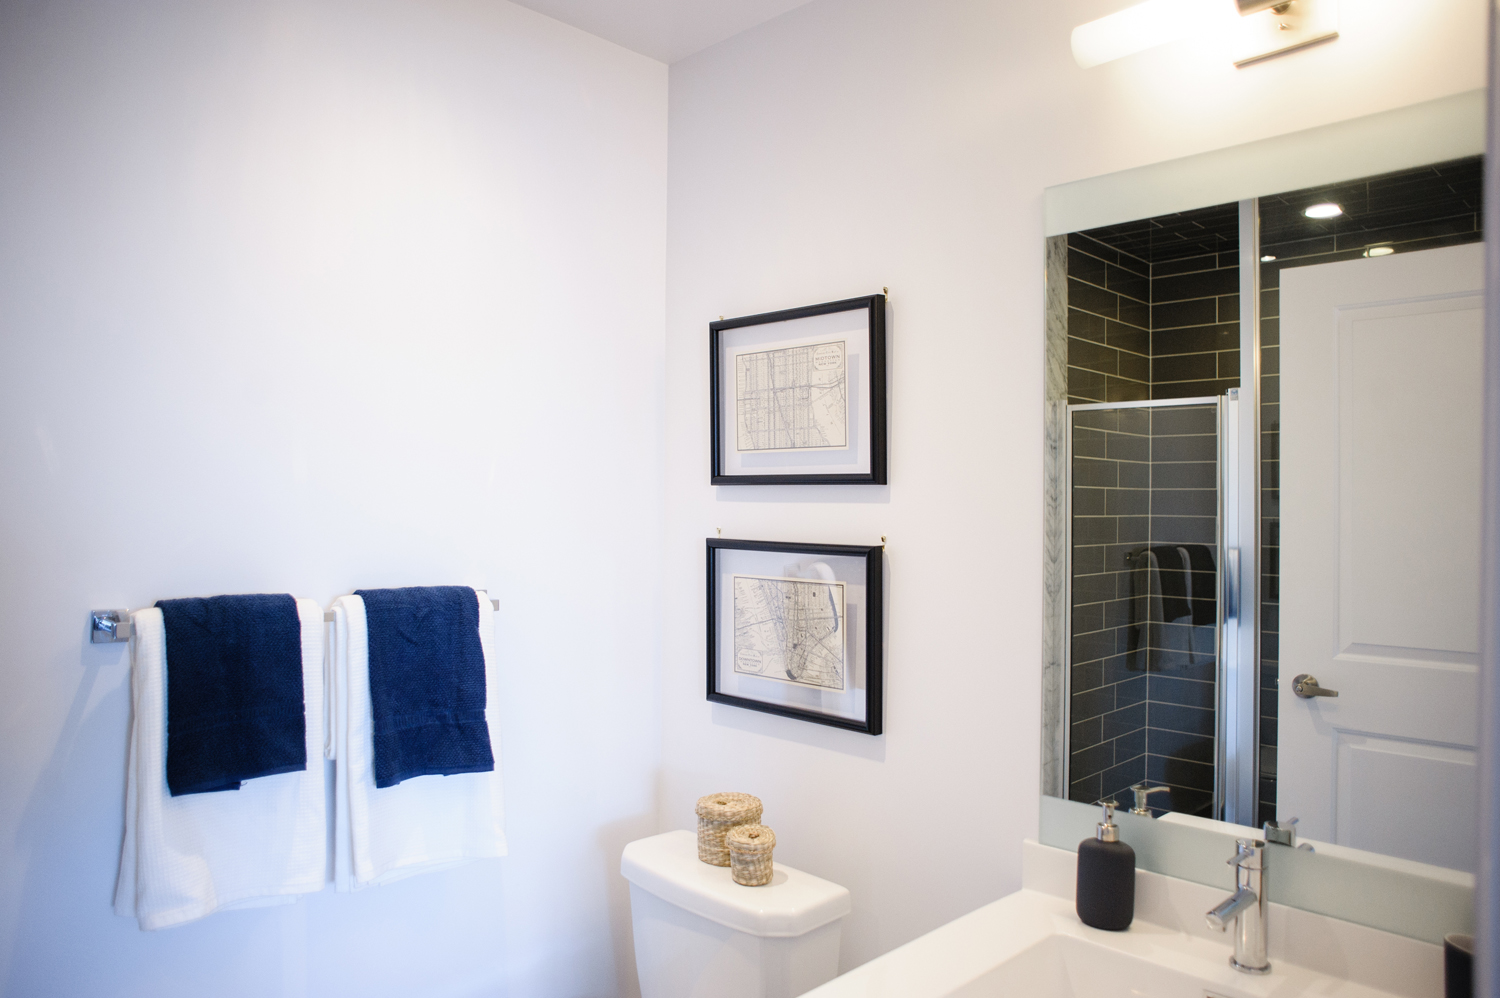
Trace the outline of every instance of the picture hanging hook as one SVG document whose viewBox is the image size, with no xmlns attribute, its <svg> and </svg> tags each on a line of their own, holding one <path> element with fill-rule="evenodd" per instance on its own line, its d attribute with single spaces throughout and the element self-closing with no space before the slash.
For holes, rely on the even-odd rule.
<svg viewBox="0 0 1500 998">
<path fill-rule="evenodd" d="M 886 545 L 886 539 L 887 541 L 886 535 L 881 535 L 882 546 Z"/>
<path fill-rule="evenodd" d="M 716 527 L 716 532 L 717 536 L 722 537 L 722 527 Z"/>
</svg>

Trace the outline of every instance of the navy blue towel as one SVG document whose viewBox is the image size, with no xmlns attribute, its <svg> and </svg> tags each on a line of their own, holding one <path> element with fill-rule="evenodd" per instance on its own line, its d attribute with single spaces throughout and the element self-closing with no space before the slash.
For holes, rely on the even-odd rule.
<svg viewBox="0 0 1500 998">
<path fill-rule="evenodd" d="M 487 698 L 484 658 L 478 632 L 478 605 L 475 590 L 466 587 L 441 586 L 356 591 L 366 608 L 376 788 L 393 786 L 412 777 L 494 771 L 494 761 L 485 714 Z"/>
<path fill-rule="evenodd" d="M 171 796 L 240 789 L 241 781 L 307 769 L 301 625 L 295 600 L 290 594 L 254 594 L 166 600 L 154 604 L 163 612 L 166 643 L 167 728 L 167 780 Z"/>
</svg>

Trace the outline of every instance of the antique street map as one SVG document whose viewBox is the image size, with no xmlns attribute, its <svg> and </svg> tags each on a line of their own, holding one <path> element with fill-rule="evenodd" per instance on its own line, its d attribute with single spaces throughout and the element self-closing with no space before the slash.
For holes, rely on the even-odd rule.
<svg viewBox="0 0 1500 998">
<path fill-rule="evenodd" d="M 848 404 L 846 380 L 846 343 L 836 341 L 735 355 L 737 446 L 739 452 L 803 450 L 845 448 L 848 444 Z"/>
<path fill-rule="evenodd" d="M 735 672 L 828 689 L 845 689 L 844 590 L 843 582 L 733 575 L 734 668 Z"/>
</svg>

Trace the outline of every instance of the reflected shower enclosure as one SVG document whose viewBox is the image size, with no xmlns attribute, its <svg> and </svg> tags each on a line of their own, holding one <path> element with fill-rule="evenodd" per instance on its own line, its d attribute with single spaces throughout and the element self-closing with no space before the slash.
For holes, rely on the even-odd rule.
<svg viewBox="0 0 1500 998">
<path fill-rule="evenodd" d="M 1071 535 L 1069 580 L 1069 797 L 1086 803 L 1110 798 L 1129 803 L 1129 787 L 1146 781 L 1171 791 L 1152 798 L 1152 807 L 1210 817 L 1217 815 L 1216 763 L 1219 745 L 1216 707 L 1224 629 L 1219 566 L 1224 563 L 1223 494 L 1234 495 L 1233 482 L 1225 489 L 1224 426 L 1238 403 L 1229 397 L 1067 406 L 1068 515 Z"/>
</svg>

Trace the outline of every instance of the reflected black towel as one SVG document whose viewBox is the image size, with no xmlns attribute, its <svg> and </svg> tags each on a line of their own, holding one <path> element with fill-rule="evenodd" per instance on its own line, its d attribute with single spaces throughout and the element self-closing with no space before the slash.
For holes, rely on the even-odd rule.
<svg viewBox="0 0 1500 998">
<path fill-rule="evenodd" d="M 1148 548 L 1155 561 L 1160 592 L 1163 621 L 1171 622 L 1189 614 L 1190 610 L 1187 598 L 1186 567 L 1179 547 L 1172 545 L 1157 545 Z"/>
<path fill-rule="evenodd" d="M 289 594 L 252 594 L 157 601 L 156 607 L 162 610 L 166 641 L 167 745 L 166 775 L 171 796 L 239 789 L 241 781 L 307 769 L 301 625 L 295 599 Z"/>
<path fill-rule="evenodd" d="M 472 588 L 447 586 L 355 591 L 365 601 L 376 786 L 383 789 L 418 776 L 494 771 L 494 762 L 485 715 L 487 693 L 483 652 L 479 637 L 477 595 Z"/>
<path fill-rule="evenodd" d="M 1216 578 L 1213 552 L 1203 544 L 1155 545 L 1148 549 L 1156 560 L 1164 621 L 1176 621 L 1191 614 L 1191 624 L 1195 626 L 1216 624 Z"/>
<path fill-rule="evenodd" d="M 1191 574 L 1189 583 L 1192 601 L 1192 624 L 1196 626 L 1211 626 L 1217 623 L 1216 600 L 1217 578 L 1213 550 L 1202 544 L 1186 544 L 1180 546 L 1187 553 Z"/>
</svg>

